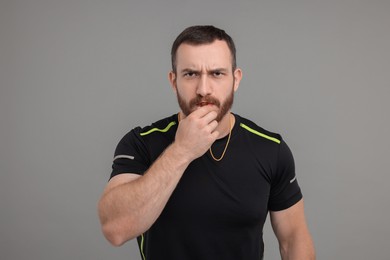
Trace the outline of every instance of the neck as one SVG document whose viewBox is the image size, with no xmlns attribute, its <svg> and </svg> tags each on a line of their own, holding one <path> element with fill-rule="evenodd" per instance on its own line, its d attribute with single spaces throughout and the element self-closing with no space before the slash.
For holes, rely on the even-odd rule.
<svg viewBox="0 0 390 260">
<path fill-rule="evenodd" d="M 220 139 L 228 135 L 233 127 L 235 122 L 235 117 L 229 111 L 222 119 L 219 123 L 216 129 L 217 132 L 218 130 L 220 134 L 218 137 L 218 139 Z"/>
</svg>

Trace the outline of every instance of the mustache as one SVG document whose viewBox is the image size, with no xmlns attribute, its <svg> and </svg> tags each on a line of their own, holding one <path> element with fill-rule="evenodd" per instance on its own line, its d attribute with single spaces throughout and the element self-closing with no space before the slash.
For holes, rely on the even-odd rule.
<svg viewBox="0 0 390 260">
<path fill-rule="evenodd" d="M 220 103 L 219 100 L 211 96 L 207 96 L 201 97 L 203 96 L 198 96 L 194 98 L 189 102 L 189 106 L 192 108 L 197 106 L 201 104 L 202 103 L 206 103 L 214 105 L 218 107 L 218 108 L 220 107 Z"/>
</svg>

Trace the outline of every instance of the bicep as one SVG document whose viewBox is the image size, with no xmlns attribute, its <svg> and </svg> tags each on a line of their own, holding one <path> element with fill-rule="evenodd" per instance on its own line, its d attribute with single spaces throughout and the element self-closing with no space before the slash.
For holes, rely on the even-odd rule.
<svg viewBox="0 0 390 260">
<path fill-rule="evenodd" d="M 292 206 L 284 210 L 278 211 L 270 211 L 270 217 L 273 230 L 279 241 L 283 241 L 288 239 L 293 236 L 298 232 L 302 231 L 306 231 L 307 229 L 304 211 L 304 206 L 303 199 L 302 199 Z"/>
</svg>

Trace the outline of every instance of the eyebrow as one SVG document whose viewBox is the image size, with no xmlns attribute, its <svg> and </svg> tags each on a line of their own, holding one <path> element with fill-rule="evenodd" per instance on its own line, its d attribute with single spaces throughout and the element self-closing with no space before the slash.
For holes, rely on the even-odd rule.
<svg viewBox="0 0 390 260">
<path fill-rule="evenodd" d="M 230 71 L 226 68 L 214 68 L 216 69 L 212 69 L 208 72 L 214 73 L 212 72 L 220 72 L 227 73 Z"/>
<path fill-rule="evenodd" d="M 180 71 L 181 73 L 194 72 L 199 72 L 199 71 L 195 69 L 194 69 L 187 68 L 183 69 Z"/>
<path fill-rule="evenodd" d="M 226 68 L 213 68 L 215 69 L 211 69 L 206 72 L 210 73 L 219 72 L 227 73 L 229 70 Z M 186 69 L 183 69 L 179 72 L 184 73 L 193 72 L 200 73 L 200 70 L 188 68 L 184 68 Z"/>
</svg>

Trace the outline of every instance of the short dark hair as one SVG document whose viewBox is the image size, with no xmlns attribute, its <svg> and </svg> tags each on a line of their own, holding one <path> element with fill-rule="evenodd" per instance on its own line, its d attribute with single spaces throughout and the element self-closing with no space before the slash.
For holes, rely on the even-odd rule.
<svg viewBox="0 0 390 260">
<path fill-rule="evenodd" d="M 210 25 L 198 25 L 196 26 L 192 26 L 187 28 L 179 34 L 173 43 L 171 51 L 171 57 L 172 69 L 176 74 L 176 56 L 178 48 L 181 44 L 186 43 L 191 45 L 195 45 L 210 44 L 217 40 L 221 40 L 226 42 L 230 50 L 232 58 L 232 66 L 233 72 L 236 68 L 236 50 L 234 42 L 232 38 L 223 30 Z"/>
</svg>

